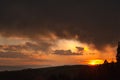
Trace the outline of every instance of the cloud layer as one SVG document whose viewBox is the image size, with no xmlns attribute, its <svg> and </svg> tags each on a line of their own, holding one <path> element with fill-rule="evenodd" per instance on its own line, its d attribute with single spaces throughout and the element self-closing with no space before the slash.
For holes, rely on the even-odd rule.
<svg viewBox="0 0 120 80">
<path fill-rule="evenodd" d="M 107 44 L 114 44 L 119 40 L 120 40 L 120 27 L 119 21 L 120 21 L 119 17 L 120 17 L 119 13 L 120 13 L 119 9 L 120 7 L 118 2 L 110 0 L 109 2 L 105 2 L 104 0 L 96 1 L 83 1 L 79 2 L 71 1 L 59 1 L 57 2 L 53 0 L 52 1 L 48 1 L 30 0 L 29 2 L 23 1 L 12 1 L 10 2 L 7 0 L 0 2 L 0 28 L 0 34 L 4 36 L 11 36 L 28 37 L 33 39 L 37 39 L 43 36 L 52 37 L 48 34 L 53 34 L 60 38 L 72 38 L 76 36 L 77 36 L 78 39 L 83 42 L 91 43 L 91 42 L 95 44 L 97 48 L 100 48 Z"/>
</svg>

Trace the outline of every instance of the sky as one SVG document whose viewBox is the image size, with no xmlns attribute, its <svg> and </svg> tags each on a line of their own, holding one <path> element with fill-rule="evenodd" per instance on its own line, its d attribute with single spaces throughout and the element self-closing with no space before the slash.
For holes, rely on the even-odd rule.
<svg viewBox="0 0 120 80">
<path fill-rule="evenodd" d="M 63 65 L 88 64 L 92 60 L 108 60 L 109 62 L 114 61 L 116 61 L 116 53 L 117 43 L 120 39 L 120 1 L 118 0 L 80 0 L 79 2 L 74 0 L 0 0 L 0 66 L 56 66 Z"/>
</svg>

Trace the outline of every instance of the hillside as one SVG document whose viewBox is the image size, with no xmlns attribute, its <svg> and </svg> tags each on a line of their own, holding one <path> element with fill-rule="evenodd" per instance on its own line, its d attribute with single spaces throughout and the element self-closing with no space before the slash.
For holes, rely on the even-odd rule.
<svg viewBox="0 0 120 80">
<path fill-rule="evenodd" d="M 92 66 L 80 65 L 68 66 L 52 67 L 48 68 L 32 69 L 28 69 L 16 71 L 8 71 L 0 72 L 0 80 L 120 80 L 119 71 L 120 73 L 120 65 L 118 64 L 104 64 L 106 65 Z"/>
</svg>

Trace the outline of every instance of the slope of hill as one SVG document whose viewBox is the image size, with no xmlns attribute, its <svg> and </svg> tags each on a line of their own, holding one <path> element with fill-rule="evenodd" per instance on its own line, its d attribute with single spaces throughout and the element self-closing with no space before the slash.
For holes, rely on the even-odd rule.
<svg viewBox="0 0 120 80">
<path fill-rule="evenodd" d="M 120 80 L 119 71 L 120 73 L 120 65 L 116 64 L 105 64 L 107 65 L 92 66 L 76 65 L 72 66 L 68 66 L 54 67 L 47 68 L 33 69 L 28 69 L 17 71 L 8 71 L 0 72 L 0 80 Z"/>
<path fill-rule="evenodd" d="M 16 66 L 0 66 L 0 71 L 8 71 L 19 70 L 26 69 L 28 67 Z"/>
</svg>

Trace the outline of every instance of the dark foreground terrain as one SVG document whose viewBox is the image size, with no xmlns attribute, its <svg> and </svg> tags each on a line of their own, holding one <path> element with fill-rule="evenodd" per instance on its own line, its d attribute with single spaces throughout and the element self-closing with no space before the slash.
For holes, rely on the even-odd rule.
<svg viewBox="0 0 120 80">
<path fill-rule="evenodd" d="M 8 71 L 0 72 L 0 80 L 120 80 L 120 65 L 118 64 L 103 64 L 105 65 L 93 66 L 87 66 L 79 65 L 69 66 L 53 67 L 49 68 L 33 69 L 29 69 L 18 71 Z"/>
</svg>

